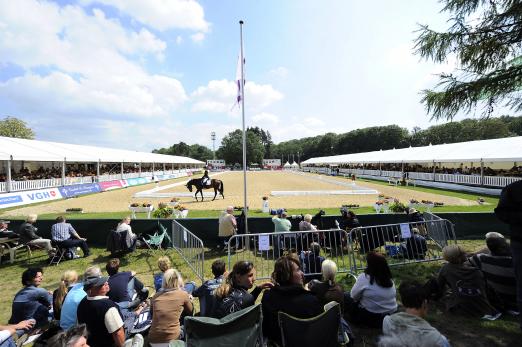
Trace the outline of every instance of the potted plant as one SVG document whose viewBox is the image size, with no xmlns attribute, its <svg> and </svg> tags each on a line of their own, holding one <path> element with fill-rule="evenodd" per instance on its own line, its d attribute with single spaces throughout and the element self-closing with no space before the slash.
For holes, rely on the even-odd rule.
<svg viewBox="0 0 522 347">
<path fill-rule="evenodd" d="M 167 218 L 171 217 L 173 213 L 173 209 L 165 204 L 164 203 L 160 203 L 158 206 L 158 210 L 157 208 L 153 213 L 153 217 L 156 218 Z"/>
</svg>

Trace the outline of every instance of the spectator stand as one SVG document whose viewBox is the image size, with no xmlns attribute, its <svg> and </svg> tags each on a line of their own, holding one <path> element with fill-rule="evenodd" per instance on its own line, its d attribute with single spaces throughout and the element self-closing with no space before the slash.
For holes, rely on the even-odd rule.
<svg viewBox="0 0 522 347">
<path fill-rule="evenodd" d="M 202 240 L 175 220 L 172 220 L 172 247 L 185 261 L 189 267 L 193 270 L 196 276 L 203 282 L 204 280 L 204 260 L 205 248 Z"/>
</svg>

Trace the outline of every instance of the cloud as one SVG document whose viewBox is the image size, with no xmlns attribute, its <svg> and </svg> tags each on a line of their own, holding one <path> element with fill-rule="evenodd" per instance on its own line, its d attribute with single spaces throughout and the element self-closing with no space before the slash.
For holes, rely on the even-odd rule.
<svg viewBox="0 0 522 347">
<path fill-rule="evenodd" d="M 176 38 L 176 44 L 180 45 L 181 44 L 183 43 L 183 37 L 180 35 L 179 34 Z"/>
<path fill-rule="evenodd" d="M 274 126 L 278 124 L 279 124 L 279 118 L 275 115 L 270 113 L 262 112 L 252 117 L 252 123 L 261 127 L 266 127 L 271 125 Z"/>
<path fill-rule="evenodd" d="M 288 76 L 289 70 L 286 68 L 281 66 L 279 67 L 278 67 L 269 71 L 269 74 L 277 78 L 285 78 Z"/>
<path fill-rule="evenodd" d="M 145 28 L 134 30 L 126 28 L 116 19 L 109 19 L 102 10 L 94 8 L 90 16 L 81 7 L 70 5 L 61 7 L 54 3 L 44 1 L 26 0 L 12 1 L 0 0 L 0 22 L 4 24 L 0 34 L 0 63 L 16 64 L 25 70 L 23 75 L 8 79 L 0 84 L 0 99 L 15 105 L 20 115 L 39 116 L 55 114 L 55 122 L 60 123 L 72 115 L 81 115 L 96 118 L 110 117 L 119 119 L 162 116 L 168 116 L 188 99 L 182 84 L 177 79 L 167 76 L 149 73 L 141 66 L 150 56 L 162 61 L 167 44 Z"/>
<path fill-rule="evenodd" d="M 205 86 L 199 86 L 191 95 L 192 103 L 192 111 L 197 112 L 229 113 L 234 105 L 234 101 L 237 96 L 237 87 L 235 82 L 224 79 L 222 80 L 212 80 Z M 245 98 L 246 108 L 254 111 L 259 111 L 267 107 L 277 101 L 283 99 L 284 95 L 280 92 L 276 90 L 269 84 L 261 85 L 248 81 L 245 85 Z"/>
<path fill-rule="evenodd" d="M 120 11 L 129 15 L 144 24 L 161 31 L 165 31 L 171 29 L 187 29 L 197 31 L 208 32 L 210 25 L 205 19 L 203 7 L 197 1 L 191 0 L 149 0 L 145 1 L 141 0 L 82 0 L 81 3 L 85 5 L 94 4 L 98 3 L 111 6 L 116 8 Z"/>
<path fill-rule="evenodd" d="M 200 32 L 195 34 L 194 34 L 190 36 L 193 42 L 198 43 L 204 40 L 205 38 L 205 34 Z"/>
</svg>

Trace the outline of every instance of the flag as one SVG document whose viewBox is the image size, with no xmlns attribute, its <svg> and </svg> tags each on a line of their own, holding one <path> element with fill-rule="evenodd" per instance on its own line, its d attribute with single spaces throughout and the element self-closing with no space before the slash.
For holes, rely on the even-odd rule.
<svg viewBox="0 0 522 347">
<path fill-rule="evenodd" d="M 239 54 L 238 57 L 237 65 L 236 70 L 236 75 L 237 93 L 236 104 L 240 107 L 241 107 L 242 95 L 244 94 L 242 90 L 241 79 L 242 70 L 241 61 L 241 54 Z M 244 72 L 245 59 L 243 56 L 243 74 Z M 244 88 L 245 81 L 244 79 L 243 82 L 243 86 Z"/>
</svg>

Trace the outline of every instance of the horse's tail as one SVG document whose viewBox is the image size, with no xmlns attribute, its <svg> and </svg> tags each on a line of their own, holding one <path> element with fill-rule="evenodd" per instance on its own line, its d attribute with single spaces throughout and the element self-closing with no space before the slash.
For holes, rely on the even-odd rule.
<svg viewBox="0 0 522 347">
<path fill-rule="evenodd" d="M 220 191 L 222 195 L 224 191 L 224 186 L 223 181 L 220 181 Z"/>
</svg>

